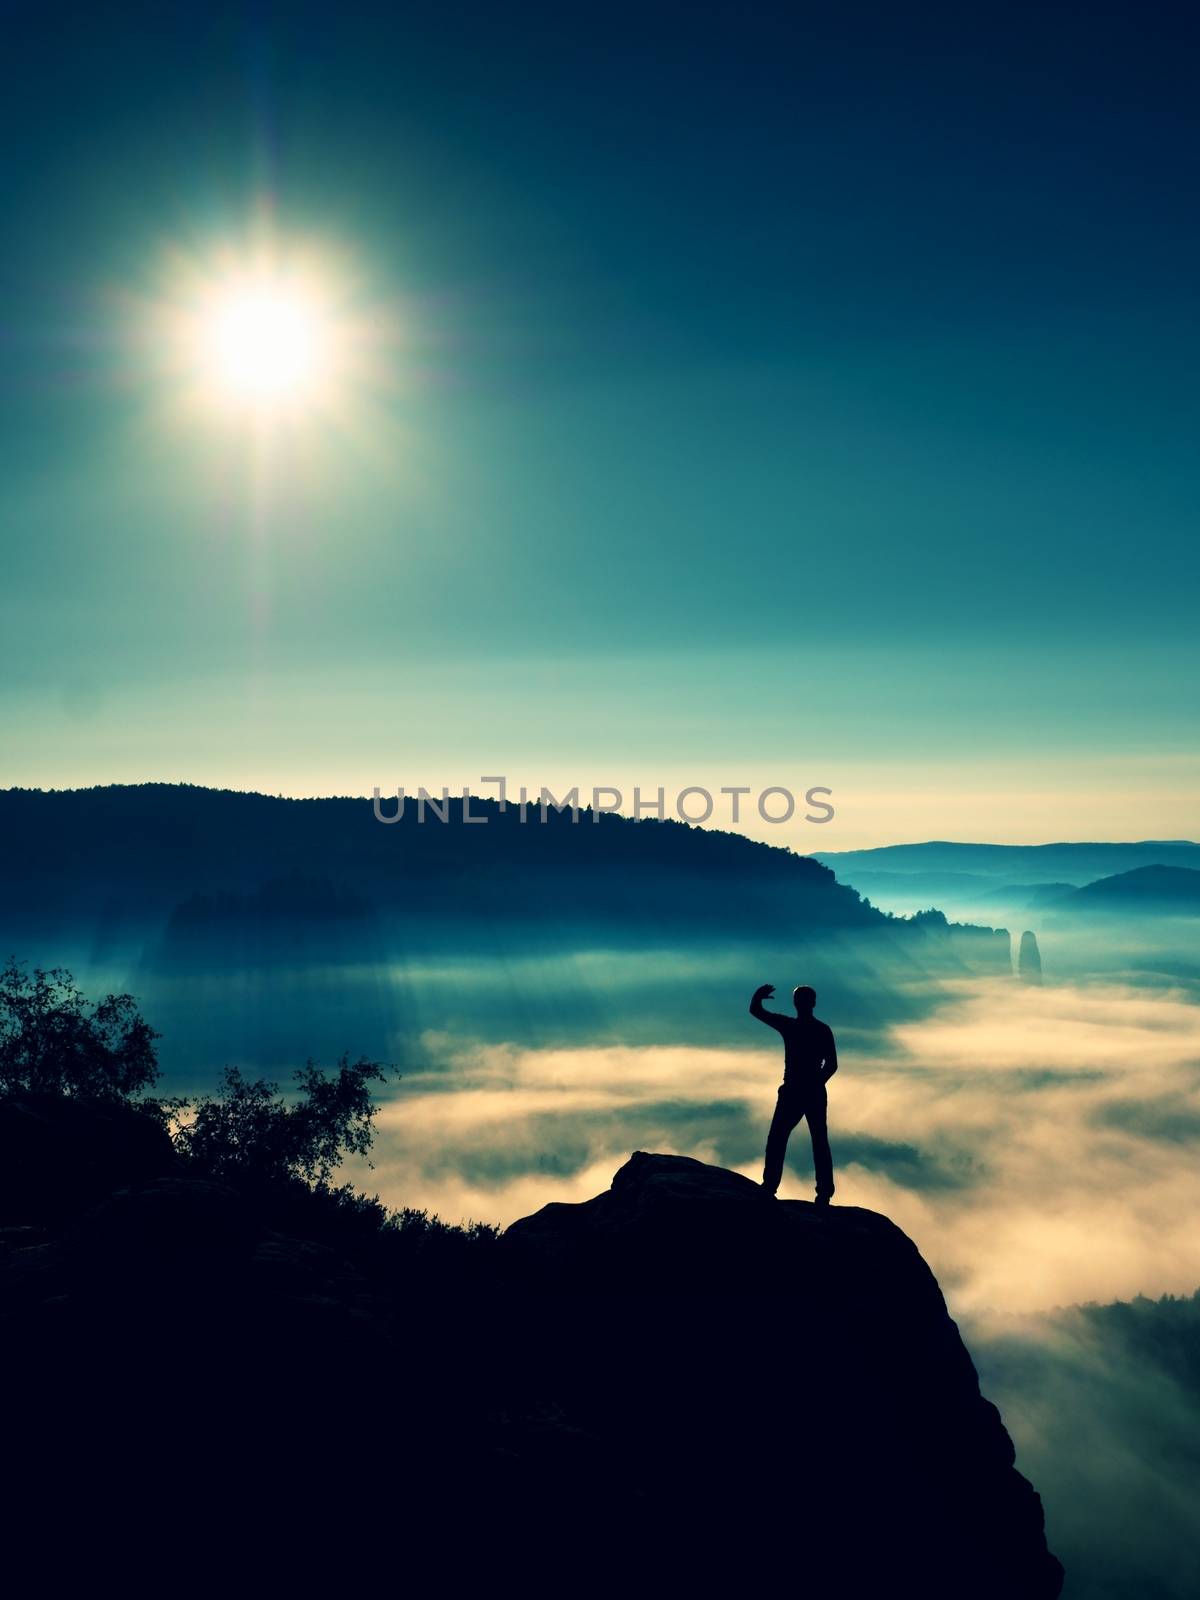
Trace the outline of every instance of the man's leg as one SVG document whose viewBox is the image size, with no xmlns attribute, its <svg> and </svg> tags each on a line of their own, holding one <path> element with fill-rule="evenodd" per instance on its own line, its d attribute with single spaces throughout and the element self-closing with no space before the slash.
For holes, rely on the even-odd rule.
<svg viewBox="0 0 1200 1600">
<path fill-rule="evenodd" d="M 803 1113 L 795 1098 L 783 1085 L 779 1088 L 776 1106 L 768 1134 L 762 1183 L 763 1189 L 773 1195 L 777 1190 L 782 1178 L 784 1160 L 789 1136 Z"/>
<path fill-rule="evenodd" d="M 833 1167 L 827 1128 L 827 1095 L 823 1085 L 819 1092 L 809 1103 L 806 1112 L 812 1144 L 816 1187 L 817 1202 L 826 1202 L 834 1193 Z"/>
</svg>

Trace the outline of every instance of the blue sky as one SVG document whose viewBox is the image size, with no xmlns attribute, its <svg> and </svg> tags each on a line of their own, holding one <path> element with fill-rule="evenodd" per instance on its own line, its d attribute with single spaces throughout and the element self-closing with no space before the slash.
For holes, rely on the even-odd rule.
<svg viewBox="0 0 1200 1600">
<path fill-rule="evenodd" d="M 164 777 L 294 792 L 367 791 L 373 783 L 460 783 L 497 770 L 529 781 L 830 784 L 840 800 L 837 823 L 785 841 L 825 849 L 905 838 L 1171 837 L 1193 831 L 1197 282 L 1195 38 L 1181 7 L 605 7 L 210 6 L 206 9 L 102 5 L 19 8 L 10 16 L 0 147 L 7 196 L 0 253 L 1 782 L 52 785 Z M 179 257 L 203 266 L 265 214 L 274 238 L 329 248 L 344 265 L 369 349 L 335 419 L 311 417 L 273 437 L 184 408 L 153 346 Z"/>
</svg>

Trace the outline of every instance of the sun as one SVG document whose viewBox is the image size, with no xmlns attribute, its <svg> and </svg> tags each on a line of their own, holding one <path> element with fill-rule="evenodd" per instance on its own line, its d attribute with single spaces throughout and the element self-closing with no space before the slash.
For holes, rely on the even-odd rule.
<svg viewBox="0 0 1200 1600">
<path fill-rule="evenodd" d="M 365 402 L 388 380 L 395 343 L 392 319 L 347 251 L 282 237 L 264 226 L 216 243 L 167 247 L 157 269 L 154 289 L 128 300 L 131 335 L 145 355 L 147 373 L 162 380 L 155 388 L 179 420 L 260 430 L 347 423 L 361 417 Z"/>
<path fill-rule="evenodd" d="M 224 286 L 202 307 L 197 331 L 198 355 L 206 375 L 216 390 L 233 402 L 257 406 L 294 405 L 312 397 L 329 374 L 331 331 L 321 305 L 310 292 L 269 280 Z"/>
<path fill-rule="evenodd" d="M 191 325 L 191 354 L 199 378 L 211 401 L 261 412 L 302 410 L 319 402 L 333 380 L 337 359 L 337 329 L 332 304 L 314 284 L 291 278 L 283 272 L 261 269 L 231 276 L 208 287 L 199 299 Z"/>
<path fill-rule="evenodd" d="M 382 278 L 376 265 L 343 240 L 281 230 L 265 207 L 256 209 L 242 227 L 221 237 L 205 235 L 165 241 L 146 267 L 145 287 L 120 294 L 131 348 L 137 351 L 152 414 L 173 429 L 194 429 L 201 438 L 301 441 L 306 449 L 321 435 L 371 448 L 379 439 L 394 440 L 398 402 L 411 376 L 409 318 L 400 314 L 394 285 Z"/>
</svg>

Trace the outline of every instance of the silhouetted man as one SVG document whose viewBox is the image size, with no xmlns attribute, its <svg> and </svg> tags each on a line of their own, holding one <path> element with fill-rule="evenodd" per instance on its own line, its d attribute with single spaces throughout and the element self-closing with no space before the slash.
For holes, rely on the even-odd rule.
<svg viewBox="0 0 1200 1600">
<path fill-rule="evenodd" d="M 774 985 L 763 985 L 754 993 L 749 1007 L 751 1014 L 780 1033 L 784 1040 L 785 1070 L 767 1140 L 762 1189 L 774 1197 L 782 1177 L 784 1159 L 789 1136 L 800 1120 L 807 1116 L 813 1151 L 817 1204 L 827 1204 L 834 1191 L 832 1160 L 827 1131 L 827 1081 L 837 1069 L 836 1046 L 831 1028 L 813 1015 L 817 993 L 808 985 L 794 989 L 795 1018 L 766 1010 L 763 1001 L 774 995 Z"/>
</svg>

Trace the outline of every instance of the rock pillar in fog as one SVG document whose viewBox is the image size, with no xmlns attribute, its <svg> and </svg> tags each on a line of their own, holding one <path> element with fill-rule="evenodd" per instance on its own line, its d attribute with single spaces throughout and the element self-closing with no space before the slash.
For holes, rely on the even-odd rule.
<svg viewBox="0 0 1200 1600">
<path fill-rule="evenodd" d="M 1018 959 L 1018 974 L 1020 981 L 1029 984 L 1040 985 L 1043 980 L 1040 953 L 1035 933 L 1027 930 L 1021 936 Z"/>
</svg>

